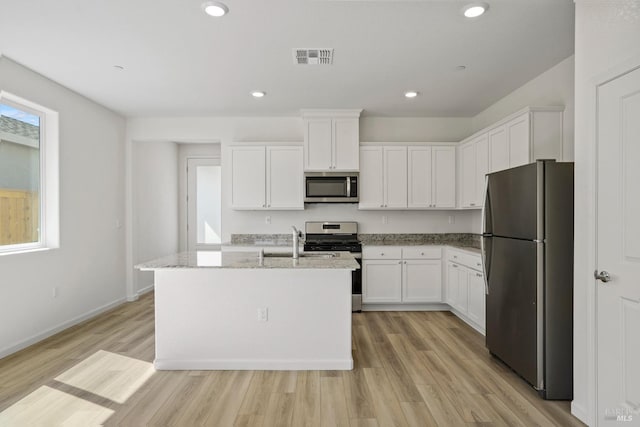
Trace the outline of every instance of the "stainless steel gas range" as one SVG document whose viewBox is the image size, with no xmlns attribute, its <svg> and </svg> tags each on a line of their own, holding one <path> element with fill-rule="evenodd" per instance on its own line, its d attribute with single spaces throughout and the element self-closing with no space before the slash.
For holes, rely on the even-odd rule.
<svg viewBox="0 0 640 427">
<path fill-rule="evenodd" d="M 358 239 L 358 226 L 357 222 L 305 222 L 305 237 L 304 252 L 348 251 L 352 253 L 361 267 L 362 249 L 361 243 Z M 362 273 L 360 268 L 352 272 L 352 312 L 360 312 L 362 309 Z"/>
</svg>

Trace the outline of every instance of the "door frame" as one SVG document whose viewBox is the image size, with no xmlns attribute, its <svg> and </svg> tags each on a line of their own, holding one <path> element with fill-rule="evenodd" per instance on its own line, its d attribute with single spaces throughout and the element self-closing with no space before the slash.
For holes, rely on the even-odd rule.
<svg viewBox="0 0 640 427">
<path fill-rule="evenodd" d="M 185 158 L 184 168 L 185 172 L 184 191 L 184 199 L 180 201 L 184 204 L 184 214 L 185 212 L 184 222 L 181 228 L 185 235 L 184 241 L 186 246 L 185 250 L 190 250 L 190 235 L 189 226 L 191 214 L 189 208 L 190 203 L 189 198 L 190 181 L 189 180 L 189 163 L 195 161 L 211 161 L 217 163 L 217 164 L 211 166 L 218 166 L 222 168 L 220 156 L 189 156 Z M 222 215 L 222 196 L 220 210 Z"/>
<path fill-rule="evenodd" d="M 575 271 L 574 285 L 580 280 L 587 279 L 584 284 L 589 284 L 586 288 L 586 297 L 587 305 L 586 309 L 587 373 L 587 408 L 580 408 L 571 403 L 571 412 L 590 425 L 597 425 L 598 395 L 597 383 L 598 371 L 598 364 L 597 315 L 598 311 L 597 296 L 597 280 L 592 276 L 598 265 L 597 255 L 598 215 L 598 148 L 600 144 L 598 137 L 598 88 L 614 80 L 640 68 L 640 56 L 635 56 L 612 67 L 603 73 L 597 75 L 587 81 L 587 96 L 585 110 L 590 119 L 588 123 L 587 138 L 584 142 L 587 146 L 588 162 L 584 165 L 586 182 L 589 193 L 595 195 L 588 202 L 586 239 L 587 245 L 587 264 L 589 271 Z M 574 319 L 574 336 L 577 326 L 582 319 Z M 581 353 L 574 350 L 574 362 Z M 579 233 L 584 230 L 575 230 Z"/>
</svg>

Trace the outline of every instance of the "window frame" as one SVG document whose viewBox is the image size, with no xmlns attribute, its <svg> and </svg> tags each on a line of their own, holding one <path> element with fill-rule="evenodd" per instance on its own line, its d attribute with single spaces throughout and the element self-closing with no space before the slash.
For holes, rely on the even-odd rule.
<svg viewBox="0 0 640 427">
<path fill-rule="evenodd" d="M 5 245 L 0 245 L 0 256 L 11 254 L 30 252 L 40 250 L 59 248 L 59 207 L 58 130 L 58 113 L 5 91 L 0 91 L 0 103 L 20 110 L 38 116 L 40 121 L 39 128 L 39 158 L 40 162 L 39 169 L 39 223 L 38 242 L 33 242 Z"/>
</svg>

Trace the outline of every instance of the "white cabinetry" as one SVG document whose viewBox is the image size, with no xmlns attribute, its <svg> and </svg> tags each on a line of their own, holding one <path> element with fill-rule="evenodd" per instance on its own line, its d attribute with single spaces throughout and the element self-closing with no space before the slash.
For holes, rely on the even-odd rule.
<svg viewBox="0 0 640 427">
<path fill-rule="evenodd" d="M 562 160 L 563 154 L 563 107 L 530 107 L 490 127 L 488 133 L 489 159 L 489 171 L 494 172 L 530 163 L 538 159 L 551 159 Z"/>
<path fill-rule="evenodd" d="M 488 173 L 488 134 L 484 133 L 462 144 L 460 148 L 461 207 L 466 208 L 481 208 L 483 203 L 485 175 Z"/>
<path fill-rule="evenodd" d="M 232 208 L 238 210 L 300 210 L 304 208 L 303 195 L 302 147 L 296 146 L 230 146 L 232 175 Z"/>
<path fill-rule="evenodd" d="M 303 110 L 304 138 L 304 171 L 359 171 L 359 117 L 361 110 Z"/>
<path fill-rule="evenodd" d="M 406 209 L 455 208 L 456 180 L 456 163 L 455 146 L 393 146 L 365 146 L 360 148 L 360 196 L 359 209 Z"/>
<path fill-rule="evenodd" d="M 473 327 L 483 333 L 485 329 L 485 285 L 480 256 L 465 251 L 448 248 L 447 269 L 446 301 L 452 308 L 454 313 Z"/>
<path fill-rule="evenodd" d="M 442 266 L 441 262 L 442 252 L 441 247 L 430 246 L 397 247 L 385 246 L 365 247 L 363 251 L 363 303 L 367 304 L 386 303 L 400 303 L 404 304 L 421 303 L 438 303 L 442 301 Z"/>
</svg>

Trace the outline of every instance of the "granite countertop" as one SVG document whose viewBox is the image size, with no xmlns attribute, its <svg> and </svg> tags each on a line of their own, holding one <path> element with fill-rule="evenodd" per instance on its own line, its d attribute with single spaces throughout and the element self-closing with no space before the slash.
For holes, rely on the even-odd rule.
<svg viewBox="0 0 640 427">
<path fill-rule="evenodd" d="M 260 259 L 258 251 L 236 252 L 212 251 L 194 251 L 178 253 L 136 265 L 135 268 L 144 271 L 167 269 L 200 268 L 268 269 L 346 269 L 351 270 L 358 269 L 359 265 L 350 252 L 330 252 L 336 256 L 328 257 L 321 257 L 317 251 L 310 256 L 305 258 L 303 253 L 299 259 L 279 256 L 274 257 L 266 256 Z"/>
<path fill-rule="evenodd" d="M 475 253 L 480 253 L 480 241 L 478 235 L 463 233 L 442 233 L 440 234 L 362 234 L 359 236 L 363 246 L 408 246 L 427 245 L 450 246 L 471 251 Z"/>
</svg>

